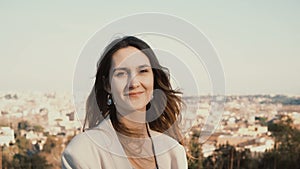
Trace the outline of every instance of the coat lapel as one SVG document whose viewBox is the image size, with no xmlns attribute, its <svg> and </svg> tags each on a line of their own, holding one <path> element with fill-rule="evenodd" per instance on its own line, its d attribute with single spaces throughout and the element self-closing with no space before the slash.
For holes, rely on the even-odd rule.
<svg viewBox="0 0 300 169">
<path fill-rule="evenodd" d="M 103 131 L 108 138 L 106 139 L 104 148 L 105 148 L 108 154 L 110 155 L 116 169 L 117 168 L 132 169 L 131 164 L 128 159 L 124 150 L 119 140 L 115 130 L 110 120 L 109 116 L 101 122 L 97 128 L 98 128 Z"/>
</svg>

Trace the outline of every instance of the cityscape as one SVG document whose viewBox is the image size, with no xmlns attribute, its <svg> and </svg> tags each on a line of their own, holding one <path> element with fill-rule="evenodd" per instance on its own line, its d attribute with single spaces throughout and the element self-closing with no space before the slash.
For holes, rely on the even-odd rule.
<svg viewBox="0 0 300 169">
<path fill-rule="evenodd" d="M 220 117 L 214 117 L 215 121 L 210 124 L 208 117 L 213 115 L 212 104 L 215 96 L 202 96 L 184 97 L 185 107 L 182 114 L 181 126 L 184 132 L 185 145 L 187 153 L 191 155 L 189 158 L 189 168 L 243 168 L 243 160 L 247 157 L 241 153 L 246 151 L 251 158 L 263 158 L 263 154 L 274 151 L 279 152 L 280 147 L 285 144 L 280 139 L 280 131 L 285 132 L 290 132 L 282 129 L 291 129 L 296 132 L 294 144 L 292 132 L 287 141 L 291 140 L 287 146 L 299 148 L 300 142 L 300 96 L 274 95 L 228 95 L 225 102 L 221 103 L 224 109 Z M 83 117 L 78 111 L 84 110 L 74 106 L 73 97 L 71 93 L 55 92 L 0 92 L 0 144 L 2 148 L 1 155 L 1 168 L 60 168 L 60 157 L 62 152 L 72 137 L 81 132 Z M 223 164 L 215 162 L 220 154 L 220 150 L 225 148 L 229 153 L 228 157 L 223 159 Z M 255 164 L 252 161 L 253 168 L 264 165 L 264 168 L 270 168 L 269 164 Z M 209 134 L 205 134 L 207 126 L 211 126 Z M 279 162 L 273 166 L 281 166 Z M 84 103 L 80 104 L 84 107 Z M 248 168 L 250 168 L 248 161 Z"/>
</svg>

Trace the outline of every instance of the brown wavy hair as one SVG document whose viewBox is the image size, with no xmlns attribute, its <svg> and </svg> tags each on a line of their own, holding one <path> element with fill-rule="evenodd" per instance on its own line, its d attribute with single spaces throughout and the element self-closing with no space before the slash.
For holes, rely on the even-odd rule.
<svg viewBox="0 0 300 169">
<path fill-rule="evenodd" d="M 109 115 L 112 123 L 116 131 L 126 134 L 130 134 L 130 131 L 117 120 L 116 108 L 114 104 L 108 105 L 107 102 L 109 93 L 106 90 L 109 85 L 109 72 L 111 67 L 113 54 L 120 49 L 130 46 L 134 47 L 142 51 L 148 58 L 152 68 L 154 79 L 154 90 L 158 89 L 164 93 L 164 96 L 154 93 L 152 101 L 148 103 L 146 116 L 153 113 L 159 115 L 159 117 L 149 123 L 150 129 L 166 134 L 175 139 L 182 144 L 182 135 L 179 129 L 180 114 L 183 104 L 180 91 L 172 89 L 170 82 L 169 74 L 166 68 L 160 65 L 156 56 L 148 44 L 140 39 L 133 36 L 127 36 L 120 38 L 113 41 L 106 47 L 97 65 L 96 79 L 92 90 L 87 100 L 86 107 L 87 112 L 84 123 L 83 130 L 86 128 L 92 128 L 98 125 L 105 118 Z M 149 109 L 152 105 L 154 108 Z"/>
</svg>

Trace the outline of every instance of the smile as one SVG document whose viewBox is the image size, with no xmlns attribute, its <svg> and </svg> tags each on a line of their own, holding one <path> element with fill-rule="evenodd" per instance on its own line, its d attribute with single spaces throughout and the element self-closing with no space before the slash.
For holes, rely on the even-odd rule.
<svg viewBox="0 0 300 169">
<path fill-rule="evenodd" d="M 124 95 L 127 96 L 133 97 L 138 96 L 143 93 L 145 92 L 131 92 Z"/>
</svg>

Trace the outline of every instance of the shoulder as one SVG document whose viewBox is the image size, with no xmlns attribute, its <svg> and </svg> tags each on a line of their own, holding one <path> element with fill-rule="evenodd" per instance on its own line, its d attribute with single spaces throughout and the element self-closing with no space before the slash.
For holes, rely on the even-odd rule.
<svg viewBox="0 0 300 169">
<path fill-rule="evenodd" d="M 62 168 L 85 168 L 90 164 L 86 163 L 90 160 L 86 159 L 86 154 L 93 154 L 93 147 L 94 147 L 92 143 L 88 137 L 86 131 L 75 136 L 67 146 L 63 152 L 62 155 L 61 160 L 62 164 Z"/>
<path fill-rule="evenodd" d="M 110 141 L 110 140 L 114 138 L 114 135 L 112 134 L 114 131 L 109 119 L 105 119 L 107 120 L 104 120 L 97 126 L 93 128 L 87 130 L 75 136 L 68 145 L 66 149 L 66 151 L 70 151 L 71 152 L 85 150 L 85 151 L 90 148 L 95 148 L 95 147 L 108 144 Z"/>
<path fill-rule="evenodd" d="M 63 169 L 68 168 L 68 169 L 73 168 L 82 168 L 87 165 L 83 163 L 82 162 L 82 153 L 79 152 L 84 152 L 86 145 L 89 141 L 86 137 L 84 133 L 79 133 L 81 134 L 76 135 L 67 146 L 63 152 L 62 155 L 61 160 Z"/>
<path fill-rule="evenodd" d="M 107 142 L 111 139 L 106 133 L 108 133 L 106 131 L 99 128 L 95 128 L 95 129 L 88 130 L 79 134 L 75 136 L 67 146 L 63 152 L 62 155 L 61 159 L 62 163 L 62 168 L 92 168 L 90 167 L 94 165 L 100 163 L 100 157 L 102 157 L 105 153 Z"/>
<path fill-rule="evenodd" d="M 82 152 L 86 152 L 90 150 L 97 149 L 98 146 L 105 145 L 113 138 L 109 132 L 98 127 L 97 127 L 90 130 L 88 130 L 77 135 L 73 138 L 67 146 L 65 150 L 67 152 L 73 153 Z"/>
<path fill-rule="evenodd" d="M 92 146 L 92 144 L 91 140 L 90 140 L 88 135 L 87 132 L 83 132 L 79 134 L 74 137 L 69 143 L 65 149 L 65 152 L 71 153 L 74 152 L 81 152 L 79 151 L 86 149 L 84 148 Z"/>
</svg>

